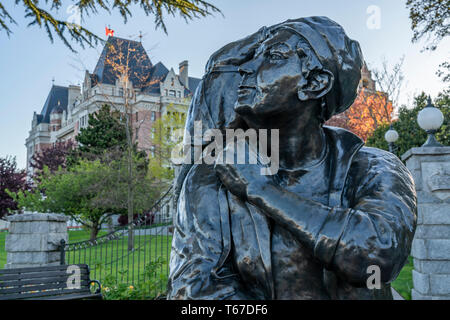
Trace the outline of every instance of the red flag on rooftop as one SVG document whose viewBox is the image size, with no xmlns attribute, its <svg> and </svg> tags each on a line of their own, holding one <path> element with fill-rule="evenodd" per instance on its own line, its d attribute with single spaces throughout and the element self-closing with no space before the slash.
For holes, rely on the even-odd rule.
<svg viewBox="0 0 450 320">
<path fill-rule="evenodd" d="M 105 26 L 105 30 L 106 36 L 114 36 L 114 31 L 113 29 L 109 29 L 109 28 Z"/>
</svg>

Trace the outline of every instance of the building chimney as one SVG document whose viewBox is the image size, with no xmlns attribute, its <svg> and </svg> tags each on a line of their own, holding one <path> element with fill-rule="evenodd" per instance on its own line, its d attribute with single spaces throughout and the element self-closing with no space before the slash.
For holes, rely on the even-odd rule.
<svg viewBox="0 0 450 320">
<path fill-rule="evenodd" d="M 188 69 L 188 62 L 186 59 L 179 64 L 179 77 L 181 81 L 188 90 L 189 88 Z"/>
<path fill-rule="evenodd" d="M 68 90 L 68 106 L 71 107 L 75 101 L 77 97 L 81 94 L 81 90 L 79 86 L 71 85 L 69 85 Z"/>
</svg>

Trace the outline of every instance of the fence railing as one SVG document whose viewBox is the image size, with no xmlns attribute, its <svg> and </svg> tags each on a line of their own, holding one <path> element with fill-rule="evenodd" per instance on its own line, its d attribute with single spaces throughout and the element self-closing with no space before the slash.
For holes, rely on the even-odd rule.
<svg viewBox="0 0 450 320">
<path fill-rule="evenodd" d="M 172 224 L 172 217 L 169 212 L 168 207 L 172 198 L 171 188 L 154 204 L 150 211 L 152 213 L 139 216 L 126 226 L 119 227 L 99 237 L 93 241 L 87 240 L 78 242 L 61 244 L 61 264 L 88 264 L 91 270 L 91 278 L 98 280 L 107 285 L 113 283 L 134 286 L 138 285 L 143 286 L 148 285 L 154 298 L 166 292 L 167 280 L 169 269 L 169 261 L 173 229 Z M 130 226 L 132 230 L 132 245 L 130 250 L 128 239 Z"/>
</svg>

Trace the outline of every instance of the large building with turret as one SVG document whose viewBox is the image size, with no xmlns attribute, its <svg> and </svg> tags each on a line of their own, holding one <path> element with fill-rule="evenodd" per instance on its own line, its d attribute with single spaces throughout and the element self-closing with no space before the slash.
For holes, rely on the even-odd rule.
<svg viewBox="0 0 450 320">
<path fill-rule="evenodd" d="M 168 69 L 161 61 L 156 64 L 151 62 L 141 42 L 109 36 L 93 72 L 86 71 L 82 85 L 78 86 L 71 85 L 63 86 L 53 85 L 40 112 L 34 112 L 30 131 L 25 143 L 27 150 L 27 171 L 32 174 L 30 163 L 32 155 L 56 143 L 74 139 L 81 129 L 88 126 L 88 115 L 98 110 L 102 105 L 107 104 L 114 109 L 124 112 L 132 113 L 135 137 L 139 148 L 151 153 L 155 147 L 152 141 L 152 124 L 166 112 L 169 105 L 174 112 L 186 113 L 192 96 L 201 79 L 188 76 L 188 61 L 184 60 L 179 64 L 178 73 L 172 68 Z"/>
</svg>

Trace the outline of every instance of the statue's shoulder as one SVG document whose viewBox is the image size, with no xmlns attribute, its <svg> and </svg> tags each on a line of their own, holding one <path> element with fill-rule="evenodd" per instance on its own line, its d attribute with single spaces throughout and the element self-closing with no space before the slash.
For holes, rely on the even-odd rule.
<svg viewBox="0 0 450 320">
<path fill-rule="evenodd" d="M 409 182 L 412 179 L 409 171 L 399 158 L 393 154 L 384 150 L 372 147 L 362 146 L 356 153 L 353 158 L 351 166 L 351 171 L 360 175 L 366 175 L 367 179 L 376 175 L 383 179 L 390 179 L 394 177 L 405 179 Z"/>
<path fill-rule="evenodd" d="M 378 148 L 363 146 L 356 153 L 353 159 L 353 162 L 357 162 L 366 161 L 374 165 L 380 164 L 381 166 L 385 165 L 389 166 L 390 165 L 399 165 L 404 166 L 400 159 L 393 154 L 384 150 Z"/>
</svg>

